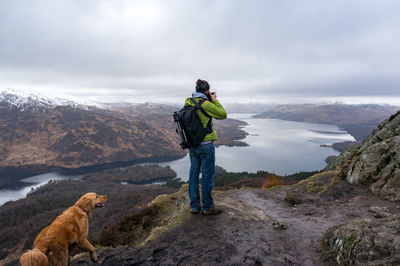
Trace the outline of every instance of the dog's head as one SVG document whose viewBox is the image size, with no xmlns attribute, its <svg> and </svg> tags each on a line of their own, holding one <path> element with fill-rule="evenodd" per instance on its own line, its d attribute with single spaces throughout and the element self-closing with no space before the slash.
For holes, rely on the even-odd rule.
<svg viewBox="0 0 400 266">
<path fill-rule="evenodd" d="M 75 203 L 75 207 L 76 206 L 80 208 L 87 213 L 88 216 L 90 217 L 94 208 L 99 208 L 104 207 L 104 205 L 107 199 L 107 196 L 103 195 L 99 195 L 95 193 L 91 192 L 84 195 Z"/>
</svg>

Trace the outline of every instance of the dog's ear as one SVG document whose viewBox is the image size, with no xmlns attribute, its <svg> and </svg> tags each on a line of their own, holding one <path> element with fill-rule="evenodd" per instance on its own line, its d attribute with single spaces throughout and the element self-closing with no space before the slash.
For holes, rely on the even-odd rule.
<svg viewBox="0 0 400 266">
<path fill-rule="evenodd" d="M 83 198 L 79 200 L 76 205 L 80 208 L 87 213 L 87 214 L 89 218 L 92 214 L 93 207 L 92 205 L 92 201 L 90 199 L 86 198 Z"/>
</svg>

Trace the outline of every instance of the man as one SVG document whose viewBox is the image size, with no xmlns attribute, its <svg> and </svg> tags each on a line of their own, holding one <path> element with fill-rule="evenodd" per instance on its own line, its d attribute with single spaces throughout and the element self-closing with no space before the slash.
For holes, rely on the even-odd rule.
<svg viewBox="0 0 400 266">
<path fill-rule="evenodd" d="M 205 136 L 201 144 L 198 146 L 190 148 L 190 161 L 191 163 L 189 179 L 189 192 L 191 213 L 196 214 L 201 211 L 199 189 L 199 177 L 200 169 L 202 169 L 202 214 L 207 215 L 216 215 L 221 214 L 222 210 L 214 206 L 212 195 L 214 171 L 215 167 L 215 150 L 214 143 L 217 139 L 217 132 L 214 130 Z M 210 93 L 210 87 L 207 81 L 199 79 L 196 83 L 196 91 L 191 95 L 197 102 L 201 103 L 201 107 L 212 117 L 218 119 L 225 119 L 227 116 L 225 109 L 216 98 L 217 97 L 215 92 Z M 199 110 L 196 111 L 202 123 L 205 129 L 210 118 L 205 115 Z M 188 97 L 185 102 L 185 106 L 195 106 Z"/>
</svg>

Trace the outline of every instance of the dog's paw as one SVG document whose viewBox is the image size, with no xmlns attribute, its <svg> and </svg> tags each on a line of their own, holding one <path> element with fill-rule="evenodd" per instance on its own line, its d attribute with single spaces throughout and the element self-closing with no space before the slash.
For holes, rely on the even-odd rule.
<svg viewBox="0 0 400 266">
<path fill-rule="evenodd" d="M 96 255 L 92 255 L 91 257 L 91 261 L 94 263 L 98 263 L 98 259 Z"/>
</svg>

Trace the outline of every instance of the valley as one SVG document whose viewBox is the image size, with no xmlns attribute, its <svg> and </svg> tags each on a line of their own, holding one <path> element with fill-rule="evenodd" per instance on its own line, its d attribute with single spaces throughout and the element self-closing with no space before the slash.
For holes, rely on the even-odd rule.
<svg viewBox="0 0 400 266">
<path fill-rule="evenodd" d="M 73 104 L 60 105 L 50 99 L 37 99 L 32 96 L 22 96 L 3 91 L 0 95 L 0 169 L 0 189 L 24 177 L 50 172 L 60 172 L 66 174 L 79 174 L 111 168 L 128 166 L 139 163 L 169 161 L 183 157 L 187 153 L 180 148 L 172 117 L 175 107 L 156 104 L 148 111 L 146 104 L 127 106 L 89 106 Z M 215 128 L 223 133 L 219 145 L 247 145 L 239 140 L 245 137 L 245 133 L 239 129 L 245 123 L 229 119 L 225 121 L 219 121 L 215 122 Z"/>
</svg>

